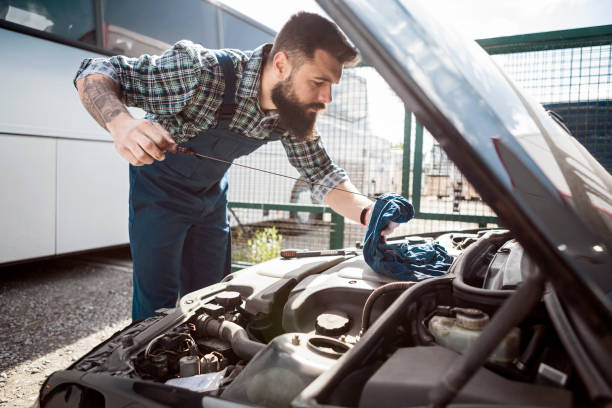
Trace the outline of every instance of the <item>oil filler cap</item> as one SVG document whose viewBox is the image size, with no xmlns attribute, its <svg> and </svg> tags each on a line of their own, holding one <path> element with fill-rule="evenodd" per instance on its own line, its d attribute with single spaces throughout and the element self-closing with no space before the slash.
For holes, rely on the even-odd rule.
<svg viewBox="0 0 612 408">
<path fill-rule="evenodd" d="M 351 323 L 349 315 L 341 311 L 331 311 L 320 314 L 317 318 L 315 325 L 316 333 L 325 336 L 339 336 L 346 333 L 350 328 L 350 323 Z"/>
<path fill-rule="evenodd" d="M 465 329 L 472 330 L 482 330 L 489 320 L 489 316 L 485 313 L 478 309 L 472 308 L 456 308 L 456 324 L 461 327 Z"/>
<path fill-rule="evenodd" d="M 241 303 L 240 293 L 235 291 L 224 291 L 218 294 L 217 294 L 215 298 L 215 302 L 219 305 L 225 307 L 226 311 L 231 310 L 240 305 Z"/>
</svg>

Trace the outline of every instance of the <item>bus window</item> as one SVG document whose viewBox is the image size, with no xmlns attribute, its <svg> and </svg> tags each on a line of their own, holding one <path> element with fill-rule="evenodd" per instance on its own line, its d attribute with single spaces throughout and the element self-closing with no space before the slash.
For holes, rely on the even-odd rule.
<svg viewBox="0 0 612 408">
<path fill-rule="evenodd" d="M 114 53 L 135 57 L 144 54 L 160 54 L 176 42 L 184 38 L 203 45 L 208 48 L 217 48 L 219 43 L 218 36 L 216 7 L 199 0 L 185 0 L 178 2 L 163 0 L 107 0 L 103 2 L 104 7 L 105 33 L 105 48 Z"/>
<path fill-rule="evenodd" d="M 39 0 L 0 0 L 0 19 L 41 31 L 55 34 L 70 40 L 74 40 L 95 45 L 95 23 L 93 1 L 89 0 L 55 0 L 51 1 Z"/>
<path fill-rule="evenodd" d="M 273 42 L 274 34 L 266 31 L 254 26 L 244 24 L 242 20 L 226 12 L 222 12 L 222 21 L 224 37 L 223 42 L 223 46 L 227 48 L 250 49 L 255 48 L 264 43 L 269 43 Z"/>
</svg>

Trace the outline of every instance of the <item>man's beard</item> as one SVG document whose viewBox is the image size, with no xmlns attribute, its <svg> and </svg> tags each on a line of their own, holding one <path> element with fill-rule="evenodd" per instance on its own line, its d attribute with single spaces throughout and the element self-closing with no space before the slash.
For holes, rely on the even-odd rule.
<svg viewBox="0 0 612 408">
<path fill-rule="evenodd" d="M 325 109 L 326 105 L 322 103 L 315 103 L 303 104 L 299 102 L 296 95 L 291 80 L 291 76 L 285 80 L 278 83 L 273 87 L 271 97 L 278 110 L 280 126 L 290 131 L 291 135 L 295 137 L 298 141 L 306 141 L 315 139 L 314 128 L 318 113 L 317 111 L 309 111 L 312 107 L 319 110 Z"/>
</svg>

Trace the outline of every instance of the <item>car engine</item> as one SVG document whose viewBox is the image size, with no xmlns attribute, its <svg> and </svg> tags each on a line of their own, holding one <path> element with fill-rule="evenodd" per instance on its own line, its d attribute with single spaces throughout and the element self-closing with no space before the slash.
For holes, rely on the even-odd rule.
<svg viewBox="0 0 612 408">
<path fill-rule="evenodd" d="M 122 406 L 133 400 L 145 406 L 191 406 L 260 406 L 275 407 L 327 405 L 358 407 L 396 406 L 425 406 L 438 397 L 441 407 L 449 401 L 474 406 L 515 405 L 545 407 L 564 407 L 588 405 L 588 392 L 570 359 L 551 318 L 551 311 L 560 304 L 551 288 L 537 295 L 524 317 L 515 323 L 493 318 L 502 313 L 502 304 L 539 270 L 508 231 L 498 229 L 401 238 L 410 244 L 438 240 L 455 259 L 447 275 L 418 282 L 399 282 L 371 270 L 357 249 L 344 255 L 271 260 L 228 275 L 222 282 L 184 296 L 177 308 L 157 311 L 159 316 L 136 322 L 104 342 L 66 370 L 52 375 L 42 387 L 40 399 L 42 408 L 67 397 L 90 401 L 85 406 Z M 508 326 L 491 345 L 491 352 L 476 359 L 471 346 L 482 339 L 487 328 L 496 324 Z M 458 388 L 448 391 L 442 379 L 459 378 Z M 463 366 L 457 362 L 464 355 Z"/>
</svg>

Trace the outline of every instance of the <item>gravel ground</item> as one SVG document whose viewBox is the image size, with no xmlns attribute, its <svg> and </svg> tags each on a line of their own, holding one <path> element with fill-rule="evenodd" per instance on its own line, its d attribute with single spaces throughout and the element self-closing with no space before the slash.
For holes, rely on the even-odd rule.
<svg viewBox="0 0 612 408">
<path fill-rule="evenodd" d="M 0 268 L 0 387 L 0 407 L 31 407 L 45 378 L 54 371 L 65 368 L 115 332 L 130 324 L 132 280 L 129 250 L 125 248 Z"/>
</svg>

